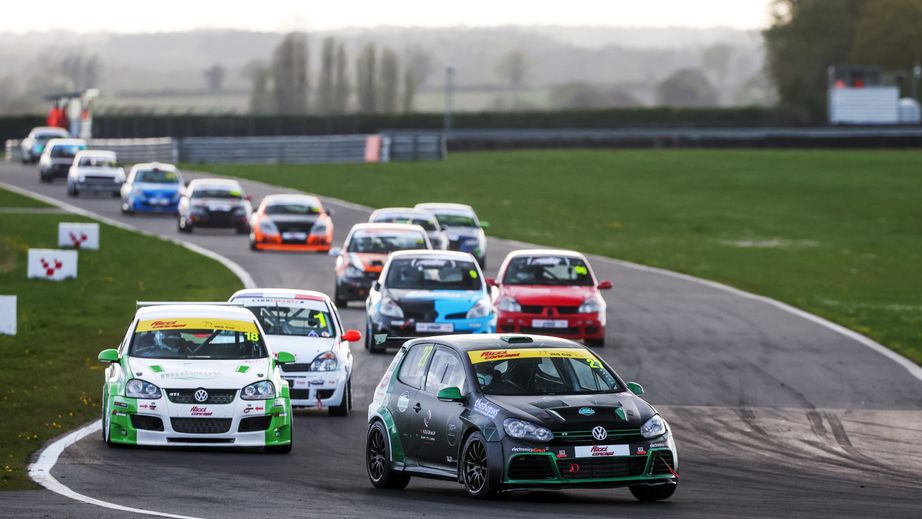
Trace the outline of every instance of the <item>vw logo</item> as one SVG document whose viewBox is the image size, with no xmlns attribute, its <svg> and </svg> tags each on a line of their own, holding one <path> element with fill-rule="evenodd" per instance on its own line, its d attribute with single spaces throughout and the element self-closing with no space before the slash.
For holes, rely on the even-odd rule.
<svg viewBox="0 0 922 519">
<path fill-rule="evenodd" d="M 597 426 L 592 429 L 592 434 L 595 439 L 599 441 L 605 440 L 607 437 L 607 430 L 601 426 Z"/>
<path fill-rule="evenodd" d="M 207 401 L 209 397 L 208 392 L 204 389 L 197 389 L 194 394 L 194 399 L 198 402 L 203 403 Z"/>
</svg>

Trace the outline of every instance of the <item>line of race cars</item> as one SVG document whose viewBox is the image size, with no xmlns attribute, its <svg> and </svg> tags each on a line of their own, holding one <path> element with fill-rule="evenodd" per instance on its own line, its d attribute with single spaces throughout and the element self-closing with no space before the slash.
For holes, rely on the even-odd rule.
<svg viewBox="0 0 922 519">
<path fill-rule="evenodd" d="M 362 341 L 371 354 L 398 347 L 368 406 L 365 463 L 369 479 L 376 488 L 404 488 L 413 476 L 458 481 L 473 498 L 485 498 L 506 490 L 627 487 L 639 501 L 668 499 L 678 486 L 678 454 L 668 423 L 645 401 L 641 385 L 625 381 L 589 347 L 604 346 L 606 305 L 600 291 L 611 288 L 610 281 L 598 281 L 586 257 L 578 252 L 553 249 L 517 250 L 505 257 L 496 279 L 485 277 L 486 251 L 485 227 L 471 207 L 459 204 L 428 204 L 380 209 L 351 229 L 341 247 L 333 247 L 333 214 L 315 195 L 267 195 L 255 210 L 239 182 L 225 179 L 197 179 L 185 185 L 180 172 L 171 164 L 136 164 L 125 177 L 112 153 L 90 149 L 70 139 L 47 139 L 39 159 L 41 180 L 60 175 L 60 168 L 41 168 L 70 153 L 67 193 L 75 197 L 89 190 L 118 194 L 124 214 L 148 212 L 175 215 L 180 233 L 203 227 L 227 227 L 249 236 L 250 249 L 325 252 L 335 257 L 336 288 L 332 298 L 320 292 L 289 289 L 240 290 L 223 303 L 167 302 L 141 303 L 119 347 L 100 352 L 99 361 L 107 363 L 102 398 L 103 439 L 108 445 L 211 446 L 259 447 L 271 452 L 289 452 L 293 445 L 293 408 L 326 409 L 331 416 L 346 416 L 353 408 L 354 361 L 350 343 Z M 364 300 L 367 318 L 364 333 L 344 328 L 337 308 Z"/>
</svg>

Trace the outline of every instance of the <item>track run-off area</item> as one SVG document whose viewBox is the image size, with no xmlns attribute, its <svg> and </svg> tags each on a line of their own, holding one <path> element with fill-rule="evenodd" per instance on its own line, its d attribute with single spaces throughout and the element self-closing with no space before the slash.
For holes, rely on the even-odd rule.
<svg viewBox="0 0 922 519">
<path fill-rule="evenodd" d="M 740 517 L 918 517 L 922 511 L 922 369 L 906 360 L 884 352 L 869 340 L 781 304 L 709 282 L 606 258 L 590 257 L 598 278 L 613 280 L 614 289 L 604 294 L 609 307 L 606 346 L 597 350 L 625 379 L 643 383 L 646 399 L 656 406 L 672 427 L 682 461 L 678 492 L 667 502 L 638 504 L 626 489 L 514 493 L 489 502 L 469 499 L 460 485 L 415 478 L 403 492 L 372 489 L 364 469 L 366 406 L 392 355 L 371 355 L 355 342 L 354 411 L 344 419 L 312 411 L 296 411 L 293 453 L 285 456 L 227 450 L 110 449 L 93 433 L 64 449 L 50 472 L 56 481 L 76 494 L 130 508 L 201 518 L 306 517 Z M 198 230 L 193 235 L 179 235 L 174 217 L 121 215 L 118 200 L 108 197 L 67 198 L 63 182 L 40 185 L 36 168 L 2 163 L 0 181 L 146 231 L 186 242 L 226 258 L 250 275 L 256 285 L 333 291 L 333 258 L 320 254 L 250 252 L 246 237 L 223 231 Z M 45 490 L 0 493 L 0 508 L 7 517 L 130 517 L 138 513 L 82 503 Z M 369 209 L 325 198 L 325 204 L 334 209 L 335 238 L 339 244 L 352 225 L 367 220 Z M 493 275 L 506 253 L 527 244 L 490 238 L 487 275 Z M 364 329 L 364 307 L 356 304 L 340 310 L 346 327 Z M 257 203 L 266 194 L 292 191 L 245 180 L 242 185 Z"/>
</svg>

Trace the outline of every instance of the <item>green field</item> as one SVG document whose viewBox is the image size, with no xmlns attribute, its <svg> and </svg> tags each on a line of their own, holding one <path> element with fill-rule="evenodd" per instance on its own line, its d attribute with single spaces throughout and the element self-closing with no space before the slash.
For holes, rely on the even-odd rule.
<svg viewBox="0 0 922 519">
<path fill-rule="evenodd" d="M 0 364 L 0 415 L 5 417 L 0 423 L 0 491 L 33 487 L 26 474 L 27 456 L 49 439 L 99 416 L 103 369 L 96 359 L 98 351 L 119 344 L 134 313 L 136 300 L 224 300 L 241 285 L 238 279 L 219 263 L 168 242 L 108 226 L 101 226 L 101 251 L 80 251 L 77 279 L 58 282 L 26 279 L 27 249 L 31 247 L 55 247 L 58 221 L 88 221 L 81 217 L 67 215 L 2 213 L 4 207 L 43 206 L 36 202 L 0 189 L 0 295 L 18 295 L 18 336 L 0 336 L 0 351 L 4 352 L 4 362 Z"/>
<path fill-rule="evenodd" d="M 446 161 L 365 165 L 257 166 L 209 165 L 211 171 L 283 185 L 377 207 L 434 200 L 472 203 L 482 218 L 491 222 L 490 235 L 602 254 L 708 278 L 793 304 L 870 336 L 919 363 L 922 359 L 922 155 L 916 151 L 730 151 L 720 150 L 552 151 L 453 154 Z"/>
</svg>

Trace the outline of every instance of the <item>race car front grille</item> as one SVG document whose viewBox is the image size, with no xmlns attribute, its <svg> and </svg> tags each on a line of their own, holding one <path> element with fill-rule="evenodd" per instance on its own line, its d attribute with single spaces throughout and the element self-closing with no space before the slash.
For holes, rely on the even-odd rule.
<svg viewBox="0 0 922 519">
<path fill-rule="evenodd" d="M 317 394 L 320 399 L 324 399 L 331 398 L 335 392 L 335 390 L 333 389 L 321 389 L 317 391 Z"/>
<path fill-rule="evenodd" d="M 130 417 L 132 427 L 139 430 L 162 431 L 164 430 L 162 419 L 157 417 L 133 414 Z"/>
<path fill-rule="evenodd" d="M 221 434 L 229 431 L 233 420 L 229 418 L 186 418 L 172 417 L 171 422 L 173 430 L 178 433 L 191 434 Z"/>
<path fill-rule="evenodd" d="M 175 438 L 171 437 L 167 439 L 168 443 L 180 443 L 203 444 L 232 444 L 236 441 L 234 438 Z"/>
<path fill-rule="evenodd" d="M 290 364 L 285 364 L 281 365 L 282 372 L 305 372 L 310 371 L 310 364 L 304 363 L 294 363 Z"/>
<path fill-rule="evenodd" d="M 521 455 L 513 458 L 509 465 L 508 474 L 508 478 L 512 480 L 523 480 L 552 479 L 554 476 L 549 457 L 542 455 Z"/>
<path fill-rule="evenodd" d="M 240 423 L 238 427 L 238 432 L 246 432 L 263 431 L 269 428 L 272 416 L 266 415 L 264 416 L 248 417 L 241 419 Z"/>
<path fill-rule="evenodd" d="M 658 452 L 653 455 L 650 475 L 667 475 L 672 474 L 675 469 L 673 467 L 674 463 L 671 451 L 667 451 L 663 452 Z"/>
<path fill-rule="evenodd" d="M 181 404 L 206 404 L 219 405 L 232 403 L 236 395 L 236 389 L 212 389 L 204 388 L 208 395 L 207 401 L 196 401 L 194 395 L 198 389 L 166 389 L 167 397 L 171 402 Z"/>
<path fill-rule="evenodd" d="M 434 322 L 438 316 L 434 301 L 402 301 L 398 303 L 403 312 L 405 320 L 413 320 L 417 322 Z"/>
<path fill-rule="evenodd" d="M 88 183 L 99 184 L 111 184 L 116 183 L 116 179 L 112 177 L 107 176 L 89 175 L 84 176 L 84 182 Z"/>
<path fill-rule="evenodd" d="M 310 389 L 289 389 L 289 395 L 291 399 L 304 400 L 309 398 Z"/>
<path fill-rule="evenodd" d="M 309 233 L 313 227 L 313 222 L 287 222 L 274 220 L 273 222 L 280 233 L 291 232 L 298 232 Z"/>
<path fill-rule="evenodd" d="M 595 440 L 591 430 L 557 430 L 553 431 L 554 435 L 553 444 L 578 445 L 582 444 L 589 445 L 615 443 L 639 443 L 646 440 L 640 433 L 640 429 L 607 429 L 607 438 L 602 442 Z"/>
<path fill-rule="evenodd" d="M 564 459 L 557 459 L 557 467 L 563 479 L 610 478 L 637 476 L 642 475 L 646 465 L 646 456 L 637 456 L 633 457 L 611 457 Z"/>
<path fill-rule="evenodd" d="M 555 313 L 561 315 L 570 315 L 579 313 L 579 306 L 550 306 L 528 305 L 522 305 L 521 312 L 527 314 L 532 314 L 541 315 L 545 314 L 549 315 Z"/>
<path fill-rule="evenodd" d="M 457 320 L 466 319 L 467 317 L 467 312 L 456 312 L 458 313 L 453 313 L 445 315 L 445 319 L 450 320 Z"/>
</svg>

